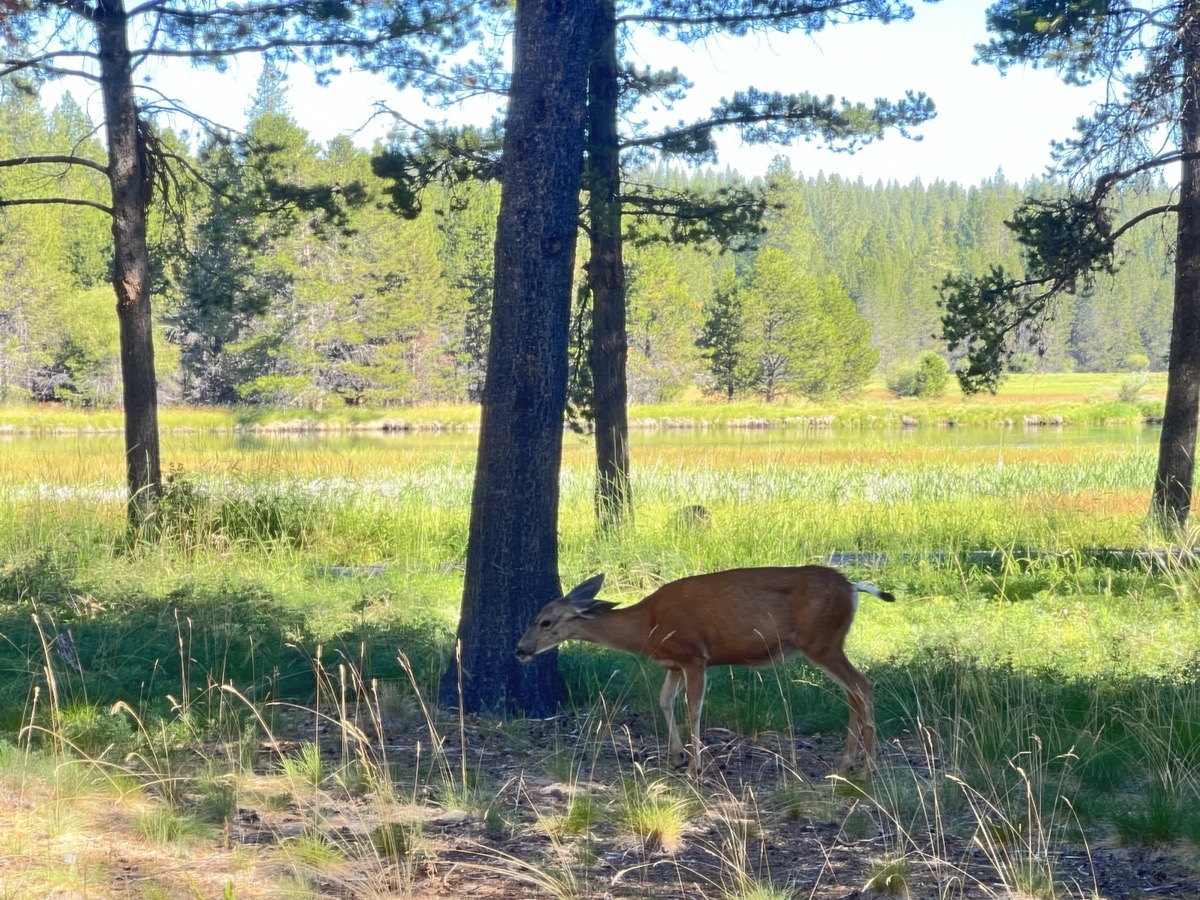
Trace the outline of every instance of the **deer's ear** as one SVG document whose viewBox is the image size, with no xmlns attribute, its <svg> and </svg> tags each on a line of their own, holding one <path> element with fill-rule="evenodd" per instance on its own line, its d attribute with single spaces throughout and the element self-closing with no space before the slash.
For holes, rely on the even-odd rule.
<svg viewBox="0 0 1200 900">
<path fill-rule="evenodd" d="M 577 585 L 561 599 L 578 605 L 583 601 L 594 599 L 601 588 L 605 577 L 602 572 Z"/>
<path fill-rule="evenodd" d="M 585 619 L 593 619 L 616 608 L 617 604 L 609 601 L 595 600 L 588 600 L 573 604 L 574 610 L 579 617 Z"/>
</svg>

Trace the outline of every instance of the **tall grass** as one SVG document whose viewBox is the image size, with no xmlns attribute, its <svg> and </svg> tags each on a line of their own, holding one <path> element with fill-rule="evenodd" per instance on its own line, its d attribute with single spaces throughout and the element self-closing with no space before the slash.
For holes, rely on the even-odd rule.
<svg viewBox="0 0 1200 900">
<path fill-rule="evenodd" d="M 550 847 L 530 857 L 493 845 L 472 864 L 561 896 L 585 896 L 595 888 L 597 843 L 638 840 L 625 879 L 651 878 L 661 854 L 702 852 L 709 861 L 677 876 L 705 896 L 788 896 L 796 874 L 773 869 L 766 839 L 784 820 L 835 826 L 826 849 L 869 839 L 878 852 L 860 882 L 921 896 L 1089 896 L 1095 885 L 1064 880 L 1062 859 L 1098 842 L 1175 843 L 1200 837 L 1200 701 L 1193 672 L 1200 655 L 1197 572 L 1098 557 L 1091 550 L 1154 546 L 1143 522 L 1153 470 L 1153 442 L 973 447 L 864 439 L 856 445 L 766 439 L 635 444 L 636 523 L 617 534 L 597 535 L 592 524 L 591 443 L 568 435 L 562 479 L 561 564 L 565 584 L 605 570 L 608 599 L 630 603 L 671 578 L 733 566 L 814 562 L 856 551 L 843 568 L 895 591 L 898 604 L 864 602 L 847 651 L 876 681 L 885 773 L 869 785 L 814 785 L 812 757 L 835 747 L 846 718 L 840 690 L 802 661 L 774 669 L 713 671 L 705 711 L 714 763 L 700 799 L 661 770 L 656 668 L 629 655 L 571 646 L 560 655 L 576 715 L 555 726 L 449 720 L 430 702 L 448 665 L 465 551 L 473 457 L 471 441 L 455 433 L 444 443 L 233 441 L 184 436 L 174 445 L 163 542 L 130 547 L 124 542 L 121 480 L 104 443 L 13 441 L 0 468 L 0 725 L 9 738 L 0 773 L 46 811 L 46 832 L 71 832 L 56 773 L 63 759 L 91 774 L 85 792 L 103 806 L 115 793 L 132 798 L 121 832 L 149 847 L 216 847 L 244 807 L 300 809 L 303 821 L 278 844 L 297 891 L 415 889 L 439 850 L 418 806 L 462 809 L 483 835 L 515 837 L 537 820 Z M 586 785 L 587 802 L 538 795 L 526 776 Z M 760 782 L 748 786 L 720 774 L 748 757 Z M 483 744 L 515 761 L 502 778 L 486 768 Z M 66 890 L 96 874 L 56 872 Z M 708 509 L 704 519 L 679 515 L 693 503 Z"/>
</svg>

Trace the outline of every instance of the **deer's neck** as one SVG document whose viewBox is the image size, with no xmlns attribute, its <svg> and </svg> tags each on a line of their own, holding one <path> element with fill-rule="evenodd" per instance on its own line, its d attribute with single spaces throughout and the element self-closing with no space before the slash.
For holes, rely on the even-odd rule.
<svg viewBox="0 0 1200 900">
<path fill-rule="evenodd" d="M 578 637 L 610 648 L 653 656 L 653 651 L 667 636 L 651 625 L 649 610 L 640 605 L 610 611 L 594 619 L 580 621 Z"/>
</svg>

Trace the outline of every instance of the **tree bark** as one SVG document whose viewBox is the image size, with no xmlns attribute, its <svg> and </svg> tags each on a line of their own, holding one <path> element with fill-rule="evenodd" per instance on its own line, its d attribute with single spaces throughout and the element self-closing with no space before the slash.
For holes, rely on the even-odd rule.
<svg viewBox="0 0 1200 900">
<path fill-rule="evenodd" d="M 515 658 L 515 644 L 542 604 L 561 595 L 557 559 L 558 492 L 567 386 L 568 335 L 584 142 L 589 41 L 594 5 L 589 0 L 522 2 L 516 6 L 513 71 L 503 149 L 504 173 L 495 252 L 494 296 L 458 640 L 460 644 L 462 703 L 467 710 L 518 710 L 531 715 L 552 715 L 563 692 L 553 652 L 521 665 Z M 445 706 L 457 703 L 460 674 L 456 659 L 443 676 L 439 699 Z"/>
<path fill-rule="evenodd" d="M 122 0 L 104 0 L 96 16 L 101 89 L 105 111 L 114 248 L 114 289 L 116 293 L 124 408 L 126 477 L 128 492 L 127 511 L 129 527 L 137 530 L 151 522 L 161 490 L 161 473 L 146 214 L 148 191 L 132 77 L 132 62 L 126 31 L 126 12 Z"/>
<path fill-rule="evenodd" d="M 626 291 L 622 252 L 618 115 L 618 66 L 615 0 L 598 0 L 594 27 L 593 52 L 589 81 L 587 175 L 590 257 L 587 270 L 592 301 L 592 320 L 588 361 L 592 376 L 596 450 L 595 510 L 600 529 L 616 528 L 632 514 L 627 402 L 627 354 Z"/>
<path fill-rule="evenodd" d="M 1151 504 L 1151 517 L 1166 531 L 1181 534 L 1186 527 L 1192 495 L 1198 416 L 1200 412 L 1200 166 L 1194 157 L 1200 152 L 1200 2 L 1188 2 L 1179 34 L 1183 69 L 1180 124 L 1182 160 L 1177 231 L 1175 286 L 1166 398 L 1157 469 Z"/>
</svg>

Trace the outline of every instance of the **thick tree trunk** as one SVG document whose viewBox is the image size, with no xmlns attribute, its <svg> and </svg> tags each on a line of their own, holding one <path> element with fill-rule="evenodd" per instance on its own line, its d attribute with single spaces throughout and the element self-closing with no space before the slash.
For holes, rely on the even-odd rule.
<svg viewBox="0 0 1200 900">
<path fill-rule="evenodd" d="M 1180 31 L 1183 68 L 1181 107 L 1181 179 L 1177 234 L 1175 286 L 1166 401 L 1151 509 L 1152 518 L 1164 529 L 1181 534 L 1187 524 L 1192 494 L 1198 418 L 1200 411 L 1200 165 L 1194 157 L 1200 150 L 1200 3 L 1192 2 L 1185 14 L 1188 18 Z"/>
<path fill-rule="evenodd" d="M 514 709 L 533 715 L 551 715 L 563 693 L 552 652 L 524 665 L 515 660 L 515 643 L 542 604 L 560 596 L 557 549 L 559 482 L 567 381 L 568 336 L 586 116 L 586 82 L 593 4 L 588 0 L 562 3 L 517 2 L 513 70 L 503 150 L 504 172 L 495 256 L 494 296 L 460 626 L 462 702 L 468 710 Z M 452 706 L 458 699 L 459 670 L 453 661 L 442 680 L 439 702 Z"/>
<path fill-rule="evenodd" d="M 161 489 L 161 475 L 146 216 L 148 198 L 143 156 L 138 133 L 138 118 L 132 79 L 132 62 L 126 35 L 126 16 L 122 0 L 106 0 L 101 6 L 97 22 L 101 89 L 104 103 L 113 216 L 114 262 L 113 283 L 117 300 L 125 426 L 125 446 L 129 525 L 137 530 L 151 521 Z"/>
<path fill-rule="evenodd" d="M 589 81 L 589 112 L 587 190 L 591 246 L 588 274 L 593 306 L 589 361 L 592 377 L 596 448 L 595 505 L 598 525 L 603 529 L 618 527 L 632 512 L 627 403 L 627 347 L 626 298 L 622 251 L 618 117 L 618 69 L 615 0 L 599 0 L 592 44 L 593 52 Z"/>
</svg>

